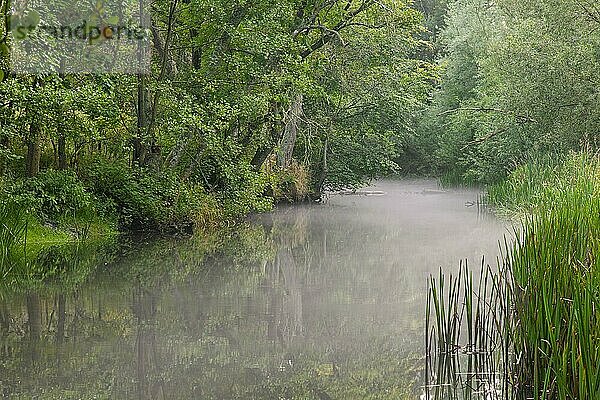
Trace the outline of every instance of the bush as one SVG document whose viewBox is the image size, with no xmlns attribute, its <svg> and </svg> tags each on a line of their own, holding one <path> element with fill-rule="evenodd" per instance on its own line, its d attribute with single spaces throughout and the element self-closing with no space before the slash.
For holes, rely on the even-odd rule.
<svg viewBox="0 0 600 400">
<path fill-rule="evenodd" d="M 93 194 L 89 193 L 83 184 L 73 172 L 49 170 L 41 173 L 36 177 L 25 180 L 20 180 L 13 184 L 6 186 L 4 196 L 21 205 L 33 211 L 40 219 L 57 221 L 72 218 L 80 219 L 89 217 L 95 213 Z"/>
<path fill-rule="evenodd" d="M 293 203 L 307 200 L 311 196 L 310 187 L 310 174 L 306 167 L 301 165 L 294 161 L 288 169 L 284 170 L 280 170 L 273 166 L 269 166 L 267 173 L 269 180 L 268 179 L 267 195 L 273 197 L 276 202 L 286 202 Z"/>
<path fill-rule="evenodd" d="M 131 170 L 126 165 L 104 162 L 96 162 L 88 168 L 84 175 L 90 189 L 96 196 L 105 213 L 112 212 L 118 214 L 121 225 L 130 229 L 145 230 L 175 230 L 188 229 L 193 225 L 212 225 L 217 223 L 221 215 L 217 202 L 213 196 L 207 194 L 202 187 L 184 182 L 171 172 L 156 172 L 147 169 Z"/>
</svg>

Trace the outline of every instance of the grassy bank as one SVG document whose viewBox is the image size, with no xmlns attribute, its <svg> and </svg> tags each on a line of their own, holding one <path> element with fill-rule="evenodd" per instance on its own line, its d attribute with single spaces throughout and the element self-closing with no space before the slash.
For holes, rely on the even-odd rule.
<svg viewBox="0 0 600 400">
<path fill-rule="evenodd" d="M 600 157 L 588 154 L 571 154 L 563 160 L 553 162 L 531 163 L 517 169 L 508 180 L 489 189 L 489 201 L 505 210 L 524 215 L 523 234 L 508 259 L 514 281 L 515 325 L 512 340 L 518 360 L 515 367 L 526 394 L 534 398 L 565 399 L 600 399 L 600 277 L 600 235 Z"/>
<path fill-rule="evenodd" d="M 515 242 L 505 246 L 504 269 L 479 283 L 488 291 L 484 296 L 474 293 L 472 285 L 456 280 L 441 279 L 432 281 L 432 298 L 431 319 L 439 348 L 448 350 L 438 352 L 438 358 L 448 365 L 448 355 L 452 360 L 469 357 L 469 368 L 476 372 L 475 376 L 496 376 L 502 369 L 504 385 L 493 384 L 495 389 L 520 399 L 600 399 L 600 236 L 600 156 L 577 153 L 560 159 L 529 163 L 516 169 L 507 180 L 488 189 L 488 201 L 500 212 L 521 220 Z M 476 364 L 477 356 L 496 361 Z M 473 341 L 471 332 L 487 340 Z M 449 339 L 438 333 L 457 332 Z M 467 337 L 460 337 L 463 329 L 470 333 Z M 485 326 L 482 321 L 495 321 Z M 439 316 L 446 317 L 439 323 Z"/>
<path fill-rule="evenodd" d="M 70 171 L 47 170 L 32 178 L 6 179 L 0 183 L 0 203 L 28 211 L 23 216 L 28 222 L 27 239 L 30 243 L 51 243 L 67 241 L 84 236 L 112 235 L 118 232 L 143 231 L 169 234 L 216 228 L 221 225 L 230 223 L 253 212 L 270 210 L 274 203 L 280 201 L 291 202 L 304 200 L 309 197 L 306 171 L 296 165 L 287 170 L 268 170 L 257 172 L 252 180 L 245 183 L 237 182 L 237 190 L 209 190 L 202 185 L 179 179 L 176 174 L 148 169 L 131 169 L 126 164 L 94 162 L 77 173 Z"/>
<path fill-rule="evenodd" d="M 85 247 L 95 242 L 110 241 L 121 233 L 141 233 L 145 235 L 187 235 L 200 231 L 208 234 L 233 225 L 250 213 L 270 210 L 274 203 L 279 201 L 292 202 L 308 198 L 308 185 L 306 171 L 296 165 L 287 170 L 269 169 L 255 173 L 252 182 L 236 182 L 238 190 L 210 191 L 203 186 L 179 179 L 176 174 L 148 169 L 132 169 L 125 165 L 116 163 L 94 162 L 77 173 L 70 171 L 47 170 L 31 178 L 3 179 L 0 183 L 0 278 L 16 282 L 37 281 L 56 272 L 39 270 L 37 259 L 51 248 L 64 247 Z"/>
</svg>

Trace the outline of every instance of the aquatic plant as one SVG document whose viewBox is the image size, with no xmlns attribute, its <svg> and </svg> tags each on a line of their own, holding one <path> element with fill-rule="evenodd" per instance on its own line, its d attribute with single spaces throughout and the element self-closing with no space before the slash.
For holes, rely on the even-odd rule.
<svg viewBox="0 0 600 400">
<path fill-rule="evenodd" d="M 489 277 L 480 280 L 478 288 L 474 288 L 466 277 L 468 270 L 461 271 L 462 280 L 446 282 L 442 277 L 431 281 L 427 318 L 428 338 L 434 333 L 433 344 L 428 343 L 429 359 L 431 363 L 450 365 L 444 378 L 427 376 L 429 383 L 435 384 L 435 398 L 447 398 L 439 386 L 448 384 L 465 398 L 495 398 L 581 400 L 600 399 L 600 259 L 600 160 L 596 154 L 573 154 L 561 164 L 526 165 L 517 170 L 506 183 L 490 188 L 488 199 L 491 203 L 526 215 L 513 243 L 505 243 L 506 250 L 498 272 L 485 272 Z M 465 373 L 457 364 L 465 354 L 459 331 L 468 331 L 467 346 L 473 345 L 472 330 L 489 338 L 476 351 L 490 356 L 495 363 L 476 365 L 473 372 L 468 368 L 466 374 L 490 374 L 505 366 L 503 377 L 504 389 L 497 393 L 485 393 L 473 390 L 456 378 Z M 483 317 L 498 322 L 484 327 L 473 323 L 469 314 L 477 316 L 483 301 Z M 438 351 L 431 353 L 437 344 Z"/>
<path fill-rule="evenodd" d="M 483 260 L 477 278 L 466 262 L 461 263 L 457 276 L 446 275 L 440 270 L 439 276 L 430 278 L 426 317 L 426 343 L 427 361 L 425 373 L 426 382 L 424 399 L 484 398 L 503 398 L 508 393 L 509 369 L 508 335 L 511 321 L 509 303 L 504 300 L 510 297 L 506 292 L 510 287 L 503 272 L 492 270 Z"/>
<path fill-rule="evenodd" d="M 27 211 L 21 206 L 14 202 L 6 201 L 0 203 L 0 278 L 4 279 L 12 271 L 20 266 L 25 257 L 27 243 L 26 241 L 28 225 Z"/>
</svg>

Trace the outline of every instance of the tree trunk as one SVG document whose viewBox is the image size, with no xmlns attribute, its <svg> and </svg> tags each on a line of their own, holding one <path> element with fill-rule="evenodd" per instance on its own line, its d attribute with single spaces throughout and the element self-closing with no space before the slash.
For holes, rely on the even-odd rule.
<svg viewBox="0 0 600 400">
<path fill-rule="evenodd" d="M 58 120 L 58 143 L 57 147 L 58 159 L 58 170 L 66 170 L 67 168 L 66 146 L 65 127 L 64 108 L 63 110 L 62 104 L 59 105 Z M 60 64 L 60 68 L 59 77 L 62 87 L 64 87 L 64 83 L 65 75 L 64 68 L 65 60 L 61 58 Z"/>
<path fill-rule="evenodd" d="M 65 137 L 64 132 L 59 132 L 58 145 L 58 169 L 61 170 L 65 170 L 67 169 L 66 148 L 66 141 Z"/>
<path fill-rule="evenodd" d="M 137 125 L 136 134 L 133 140 L 133 164 L 143 165 L 145 161 L 146 150 L 144 140 L 147 128 L 147 76 L 140 70 L 137 75 Z M 144 26 L 145 18 L 145 9 L 143 0 L 139 0 L 139 22 L 141 26 Z M 144 58 L 144 51 L 143 44 L 138 44 L 138 68 L 141 68 Z"/>
<path fill-rule="evenodd" d="M 146 118 L 147 106 L 146 81 L 146 76 L 142 73 L 138 74 L 137 101 L 137 128 L 136 135 L 133 140 L 133 162 L 141 165 L 144 163 L 145 155 L 144 135 L 145 135 L 147 124 Z"/>
<path fill-rule="evenodd" d="M 40 170 L 41 146 L 40 129 L 36 122 L 31 122 L 30 127 L 29 136 L 27 140 L 26 177 L 36 177 Z"/>
<path fill-rule="evenodd" d="M 281 113 L 280 109 L 281 105 L 278 101 L 270 101 L 269 112 L 265 115 L 263 123 L 268 133 L 267 143 L 263 145 L 260 145 L 251 161 L 251 165 L 257 169 L 259 169 L 273 152 L 281 138 L 281 132 L 283 128 Z"/>
<path fill-rule="evenodd" d="M 302 94 L 297 95 L 288 112 L 285 118 L 285 125 L 282 137 L 278 154 L 278 166 L 281 168 L 288 168 L 291 164 L 293 153 L 295 147 L 299 125 L 303 114 L 303 98 Z"/>
<path fill-rule="evenodd" d="M 315 186 L 315 191 L 314 195 L 317 199 L 321 199 L 324 187 L 324 184 L 327 177 L 328 169 L 328 162 L 327 158 L 329 141 L 329 135 L 327 135 L 325 139 L 324 144 L 322 158 L 321 168 L 319 176 Z"/>
</svg>

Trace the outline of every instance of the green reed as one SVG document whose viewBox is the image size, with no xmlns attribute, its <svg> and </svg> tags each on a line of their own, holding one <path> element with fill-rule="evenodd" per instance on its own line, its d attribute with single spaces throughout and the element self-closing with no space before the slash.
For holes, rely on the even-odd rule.
<svg viewBox="0 0 600 400">
<path fill-rule="evenodd" d="M 12 272 L 20 268 L 26 257 L 28 218 L 27 212 L 25 208 L 13 202 L 8 201 L 0 202 L 0 280 L 4 279 Z"/>
<path fill-rule="evenodd" d="M 431 398 L 457 398 L 576 399 L 600 399 L 600 160 L 597 155 L 573 154 L 561 163 L 528 164 L 518 169 L 506 182 L 490 188 L 488 198 L 489 203 L 522 216 L 522 226 L 516 233 L 514 243 L 505 243 L 504 256 L 498 271 L 486 270 L 477 287 L 465 281 L 466 268 L 462 273 L 464 284 L 459 288 L 455 281 L 447 282 L 441 277 L 431 282 L 430 297 L 434 306 L 429 308 L 428 320 L 435 316 L 435 324 L 428 323 L 428 336 L 435 332 L 432 342 L 447 348 L 464 349 L 465 345 L 477 344 L 477 354 L 489 356 L 486 363 L 467 365 L 466 372 L 474 376 L 502 372 L 503 389 L 496 386 L 493 392 L 478 393 L 463 385 L 453 385 L 454 393 L 445 392 Z M 464 376 L 465 370 L 448 368 L 466 355 L 455 350 L 452 361 L 442 360 L 446 370 L 457 376 Z M 438 385 L 456 383 L 440 380 L 440 374 L 430 373 L 428 381 Z M 439 364 L 442 351 L 429 356 L 432 364 Z M 468 333 L 461 343 L 459 334 L 448 335 L 447 331 Z M 495 322 L 487 325 L 474 322 L 477 318 Z M 448 315 L 468 315 L 450 322 Z M 452 296 L 440 300 L 448 290 Z M 484 337 L 477 342 L 477 335 Z"/>
<path fill-rule="evenodd" d="M 506 287 L 503 273 L 493 270 L 482 261 L 477 277 L 466 263 L 461 263 L 457 277 L 449 274 L 447 278 L 440 270 L 439 277 L 430 277 L 429 288 L 429 297 L 426 319 L 426 339 L 427 357 L 425 398 L 430 399 L 486 398 L 504 393 L 506 389 L 502 383 L 508 380 L 505 356 L 507 352 L 505 347 L 509 341 L 505 338 L 507 330 L 505 326 L 509 312 L 506 301 Z"/>
</svg>

